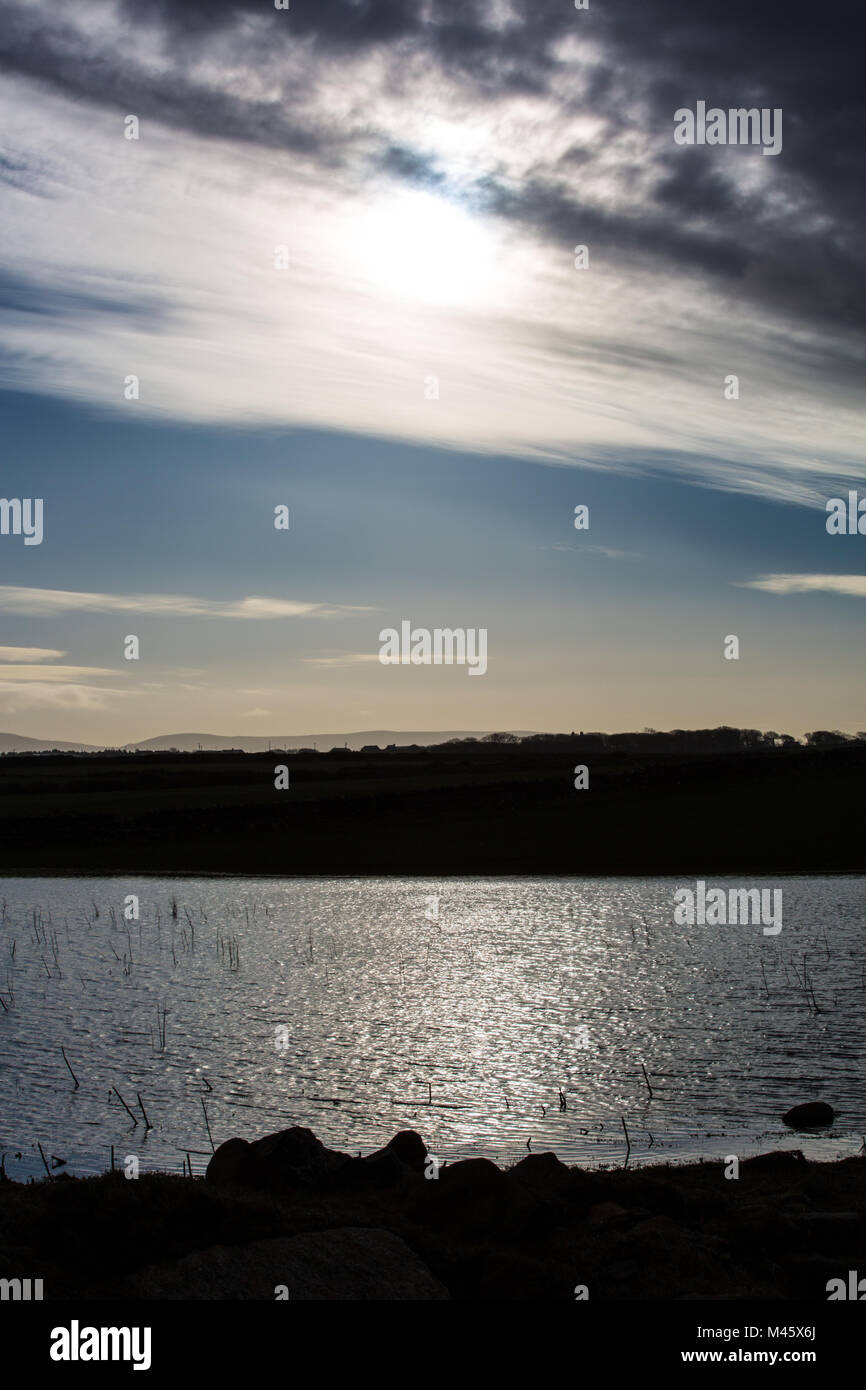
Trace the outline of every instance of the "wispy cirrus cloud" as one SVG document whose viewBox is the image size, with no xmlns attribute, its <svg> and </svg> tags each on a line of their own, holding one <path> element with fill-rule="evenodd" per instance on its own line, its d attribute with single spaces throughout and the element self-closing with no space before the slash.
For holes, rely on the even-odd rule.
<svg viewBox="0 0 866 1390">
<path fill-rule="evenodd" d="M 13 714 L 34 710 L 101 711 L 109 710 L 114 699 L 130 695 L 136 692 L 76 683 L 20 683 L 0 681 L 0 713 Z"/>
<path fill-rule="evenodd" d="M 17 664 L 5 666 L 0 665 L 0 683 L 59 682 L 69 682 L 104 676 L 115 676 L 119 673 L 114 668 L 64 665 L 52 666 Z"/>
<path fill-rule="evenodd" d="M 154 616 L 264 620 L 298 617 L 332 618 L 374 611 L 367 607 L 292 600 L 253 595 L 236 600 L 216 600 L 176 594 L 113 594 L 0 585 L 0 610 L 24 616 L 52 616 L 68 613 L 102 613 L 121 612 Z"/>
<path fill-rule="evenodd" d="M 67 654 L 63 649 L 0 645 L 0 713 L 12 715 L 28 711 L 53 710 L 88 712 L 105 712 L 113 705 L 115 697 L 126 697 L 138 693 L 133 689 L 123 689 L 96 683 L 106 678 L 118 679 L 119 671 L 110 667 L 66 664 L 59 660 Z"/>
<path fill-rule="evenodd" d="M 638 560 L 644 558 L 639 552 L 626 551 L 600 545 L 587 544 L 587 546 L 558 544 L 539 547 L 540 550 L 562 552 L 572 552 L 580 554 L 599 554 L 609 559 L 617 559 Z"/>
<path fill-rule="evenodd" d="M 363 664 L 378 663 L 379 658 L 377 653 L 344 653 L 317 657 L 302 657 L 301 661 L 305 664 L 321 668 L 329 668 L 348 667 Z"/>
<path fill-rule="evenodd" d="M 677 0 L 628 0 L 578 13 L 566 0 L 492 1 L 320 0 L 280 13 L 256 0 L 85 0 L 60 12 L 48 0 L 6 1 L 0 56 L 11 77 L 0 103 L 0 177 L 10 178 L 0 295 L 10 309 L 0 383 L 123 408 L 120 385 L 127 370 L 141 376 L 136 412 L 180 419 L 316 426 L 568 462 L 580 454 L 617 469 L 623 450 L 682 449 L 690 476 L 738 491 L 802 491 L 826 469 L 862 477 L 862 380 L 866 310 L 860 129 L 839 112 L 859 110 L 864 38 L 853 25 L 817 25 L 783 0 L 683 7 Z M 672 143 L 673 110 L 700 97 L 785 108 L 785 145 L 781 159 L 763 159 L 757 149 L 681 149 Z M 591 247 L 591 270 L 577 274 L 571 260 L 576 242 Z M 123 140 L 123 112 L 141 116 L 141 140 Z M 743 383 L 736 403 L 721 394 L 728 372 Z M 290 243 L 288 268 L 274 270 L 275 243 Z M 436 405 L 422 393 L 428 374 L 442 381 Z"/>
<path fill-rule="evenodd" d="M 13 663 L 32 663 L 59 659 L 66 655 L 66 651 L 34 647 L 0 646 L 0 662 Z"/>
<path fill-rule="evenodd" d="M 737 587 L 749 588 L 780 595 L 824 592 L 853 597 L 866 597 L 866 575 L 798 574 L 782 573 L 763 576 L 753 580 L 739 583 Z"/>
</svg>

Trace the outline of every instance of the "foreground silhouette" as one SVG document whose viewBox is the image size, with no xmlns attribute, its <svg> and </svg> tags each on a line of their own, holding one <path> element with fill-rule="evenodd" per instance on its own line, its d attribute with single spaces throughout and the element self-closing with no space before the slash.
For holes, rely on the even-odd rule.
<svg viewBox="0 0 866 1390">
<path fill-rule="evenodd" d="M 815 735 L 809 746 L 778 744 L 750 731 L 723 730 L 669 735 L 569 735 L 505 742 L 444 744 L 427 749 L 268 753 L 6 755 L 0 759 L 0 871 L 11 872 L 220 872 L 286 874 L 657 874 L 863 872 L 866 866 L 861 807 L 866 776 L 866 739 L 839 743 L 835 734 Z M 584 789 L 575 789 L 575 767 L 585 767 Z"/>
<path fill-rule="evenodd" d="M 211 1160 L 207 1180 L 153 1174 L 128 1183 L 120 1171 L 97 1178 L 47 1180 L 26 1186 L 0 1181 L 0 1262 L 44 1278 L 45 1299 L 344 1299 L 573 1300 L 582 1287 L 592 1300 L 722 1298 L 826 1300 L 828 1282 L 862 1266 L 866 1224 L 866 1157 L 827 1164 L 809 1164 L 799 1151 L 769 1153 L 741 1162 L 738 1181 L 726 1181 L 724 1162 L 595 1173 L 565 1166 L 551 1153 L 531 1154 L 507 1171 L 482 1158 L 447 1164 L 431 1179 L 424 1141 L 409 1130 L 366 1159 L 327 1150 L 309 1130 L 294 1128 L 250 1144 L 232 1139 Z"/>
</svg>

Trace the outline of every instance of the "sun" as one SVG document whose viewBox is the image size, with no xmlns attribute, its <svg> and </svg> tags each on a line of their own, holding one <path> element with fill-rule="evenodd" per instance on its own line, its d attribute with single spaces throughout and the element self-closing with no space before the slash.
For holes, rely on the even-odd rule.
<svg viewBox="0 0 866 1390">
<path fill-rule="evenodd" d="M 444 305 L 472 305 L 494 298 L 499 265 L 498 244 L 483 223 L 459 205 L 432 194 L 413 192 L 393 195 L 366 214 L 362 220 L 355 246 L 362 273 L 380 292 L 393 297 Z"/>
</svg>

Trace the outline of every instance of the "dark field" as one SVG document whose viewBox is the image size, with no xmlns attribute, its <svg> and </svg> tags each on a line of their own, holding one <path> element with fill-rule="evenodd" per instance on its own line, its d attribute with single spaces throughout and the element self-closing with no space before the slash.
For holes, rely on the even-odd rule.
<svg viewBox="0 0 866 1390">
<path fill-rule="evenodd" d="M 0 872 L 209 872 L 281 874 L 642 874 L 732 872 L 861 872 L 866 870 L 863 793 L 866 782 L 866 741 L 830 748 L 775 748 L 716 753 L 598 750 L 576 737 L 548 746 L 459 746 L 376 754 L 352 752 L 50 755 L 8 755 L 0 759 Z M 573 768 L 582 763 L 589 767 L 589 789 L 575 790 Z M 275 790 L 275 768 L 282 763 L 290 769 L 290 789 Z"/>
</svg>

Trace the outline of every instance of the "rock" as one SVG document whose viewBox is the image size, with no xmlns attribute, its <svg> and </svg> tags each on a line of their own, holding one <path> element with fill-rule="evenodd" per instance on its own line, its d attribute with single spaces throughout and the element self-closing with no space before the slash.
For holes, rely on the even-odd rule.
<svg viewBox="0 0 866 1390">
<path fill-rule="evenodd" d="M 792 1219 L 799 1223 L 814 1223 L 828 1227 L 838 1226 L 842 1223 L 852 1223 L 856 1224 L 864 1222 L 864 1217 L 857 1211 L 835 1211 L 831 1212 L 812 1212 L 793 1215 Z"/>
<path fill-rule="evenodd" d="M 437 1180 L 441 1190 L 446 1191 L 452 1198 L 465 1197 L 473 1199 L 506 1198 L 509 1187 L 505 1174 L 492 1161 L 482 1158 L 475 1158 L 448 1164 L 441 1170 Z"/>
<path fill-rule="evenodd" d="M 446 1165 L 441 1169 L 438 1179 L 425 1183 L 427 1194 L 434 1204 L 438 1220 L 463 1234 L 499 1240 L 506 1231 L 509 1237 L 525 1233 L 539 1217 L 542 1206 L 531 1194 L 512 1181 L 491 1161 L 478 1157 Z"/>
<path fill-rule="evenodd" d="M 593 1197 L 585 1193 L 571 1171 L 552 1153 L 530 1154 L 506 1171 L 506 1178 L 519 1201 L 531 1203 L 534 1208 L 532 1220 L 533 1234 L 537 1237 L 542 1237 L 567 1222 L 592 1203 Z"/>
<path fill-rule="evenodd" d="M 606 1201 L 592 1205 L 587 1214 L 587 1223 L 592 1227 L 601 1226 L 613 1221 L 629 1217 L 629 1212 L 617 1202 Z"/>
<path fill-rule="evenodd" d="M 664 1179 L 659 1179 L 636 1172 L 630 1187 L 630 1196 L 653 1213 L 671 1217 L 682 1218 L 686 1211 L 686 1203 L 682 1192 L 671 1182 Z"/>
<path fill-rule="evenodd" d="M 289 1129 L 266 1135 L 248 1144 L 241 1138 L 231 1138 L 216 1151 L 207 1168 L 207 1179 L 213 1183 L 233 1183 L 248 1187 L 390 1187 L 414 1173 L 423 1173 L 427 1152 L 423 1138 L 412 1130 L 401 1130 L 384 1147 L 361 1159 L 325 1147 L 311 1130 L 294 1125 Z"/>
<path fill-rule="evenodd" d="M 615 1189 L 610 1180 L 610 1174 L 606 1172 L 592 1172 L 578 1168 L 569 1168 L 570 1188 L 568 1195 L 568 1201 L 584 1214 L 595 1204 L 612 1199 L 611 1194 Z"/>
<path fill-rule="evenodd" d="M 792 1224 L 805 1250 L 811 1252 L 844 1255 L 850 1255 L 853 1260 L 863 1248 L 864 1237 L 866 1233 L 866 1218 L 856 1211 L 842 1212 L 814 1212 L 797 1214 L 792 1217 Z"/>
<path fill-rule="evenodd" d="M 529 1154 L 508 1170 L 508 1177 L 525 1188 L 535 1196 L 547 1200 L 567 1200 L 572 1194 L 573 1186 L 571 1172 L 552 1152 Z"/>
<path fill-rule="evenodd" d="M 424 1173 L 427 1157 L 427 1149 L 421 1137 L 412 1130 L 400 1131 L 382 1148 L 367 1156 L 352 1158 L 328 1175 L 327 1187 L 341 1190 L 352 1189 L 370 1190 L 392 1188 L 415 1183 Z"/>
<path fill-rule="evenodd" d="M 728 1230 L 731 1249 L 738 1253 L 750 1252 L 756 1255 L 770 1253 L 776 1257 L 796 1247 L 797 1239 L 794 1225 L 787 1213 L 766 1202 L 755 1203 L 739 1202 L 731 1215 Z"/>
<path fill-rule="evenodd" d="M 782 1118 L 784 1123 L 790 1127 L 797 1128 L 827 1127 L 832 1124 L 835 1118 L 835 1112 L 831 1106 L 823 1102 L 809 1102 L 792 1107 Z"/>
<path fill-rule="evenodd" d="M 423 1174 L 427 1157 L 427 1149 L 422 1137 L 412 1130 L 405 1130 L 397 1133 L 379 1154 L 393 1156 L 403 1165 L 413 1171 Z"/>
<path fill-rule="evenodd" d="M 172 1265 L 151 1265 L 128 1282 L 133 1297 L 160 1300 L 275 1300 L 277 1287 L 285 1286 L 290 1301 L 339 1300 L 447 1300 L 450 1296 L 446 1288 L 403 1240 L 387 1230 L 344 1227 L 320 1232 L 229 1246 L 219 1245 L 187 1255 Z"/>
<path fill-rule="evenodd" d="M 808 1175 L 801 1187 L 802 1195 L 818 1208 L 836 1199 L 836 1195 L 838 1191 L 838 1180 L 834 1182 L 833 1177 L 822 1171 L 826 1165 L 820 1163 L 811 1165 L 808 1171 Z"/>
<path fill-rule="evenodd" d="M 802 1170 L 809 1166 L 801 1150 L 777 1150 L 744 1159 L 741 1164 L 741 1168 L 747 1168 L 755 1171 Z"/>
<path fill-rule="evenodd" d="M 217 1185 L 235 1185 L 251 1187 L 263 1187 L 267 1185 L 267 1175 L 260 1158 L 251 1144 L 240 1138 L 233 1138 L 223 1143 L 217 1148 L 209 1162 L 206 1172 L 206 1180 Z"/>
<path fill-rule="evenodd" d="M 400 1131 L 381 1149 L 363 1158 L 358 1158 L 327 1148 L 309 1129 L 296 1126 L 248 1143 L 238 1138 L 230 1140 L 219 1147 L 208 1165 L 207 1180 L 220 1184 L 232 1183 L 252 1187 L 338 1188 L 351 1187 L 388 1187 L 403 1182 L 408 1176 L 423 1173 L 427 1151 L 423 1139 L 413 1131 Z"/>
<path fill-rule="evenodd" d="M 575 1285 L 581 1281 L 575 1277 L 572 1259 L 563 1260 L 560 1253 L 540 1259 L 518 1249 L 499 1248 L 486 1250 L 473 1260 L 464 1262 L 451 1287 L 453 1298 L 489 1301 L 533 1301 L 547 1303 L 575 1300 Z"/>
<path fill-rule="evenodd" d="M 629 1245 L 632 1250 L 643 1249 L 647 1247 L 658 1248 L 660 1244 L 670 1244 L 672 1238 L 677 1234 L 682 1235 L 682 1227 L 669 1216 L 664 1214 L 651 1214 L 640 1219 L 633 1225 L 629 1234 Z"/>
<path fill-rule="evenodd" d="M 413 1174 L 392 1154 L 384 1149 L 364 1158 L 355 1157 L 326 1176 L 324 1184 L 329 1191 L 373 1191 L 397 1187 Z"/>
<path fill-rule="evenodd" d="M 274 1186 L 314 1187 L 322 1185 L 328 1178 L 352 1161 L 348 1155 L 330 1150 L 307 1128 L 295 1126 L 254 1141 L 252 1147 L 264 1167 L 270 1184 Z"/>
</svg>

